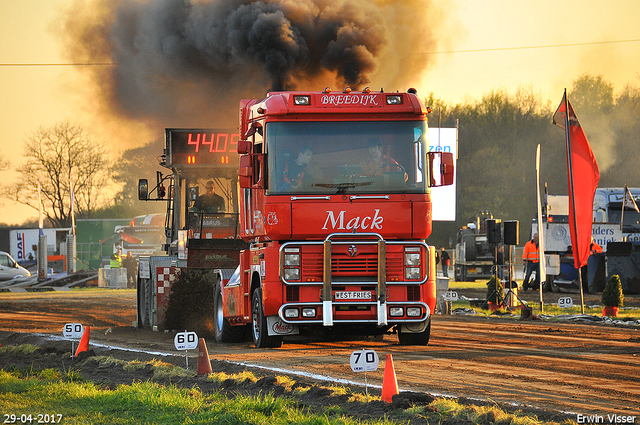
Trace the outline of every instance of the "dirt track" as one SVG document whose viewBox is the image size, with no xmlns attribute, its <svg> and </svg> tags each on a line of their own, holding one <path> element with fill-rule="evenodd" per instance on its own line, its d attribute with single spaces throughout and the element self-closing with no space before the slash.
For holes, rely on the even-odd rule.
<svg viewBox="0 0 640 425">
<path fill-rule="evenodd" d="M 640 327 L 541 321 L 520 321 L 512 319 L 436 315 L 433 319 L 431 343 L 426 347 L 400 347 L 394 334 L 380 340 L 311 343 L 299 340 L 286 341 L 281 349 L 256 350 L 250 344 L 218 345 L 208 341 L 209 355 L 213 359 L 292 370 L 363 383 L 363 376 L 354 374 L 349 367 L 349 356 L 355 349 L 368 348 L 375 349 L 381 359 L 379 371 L 367 374 L 370 385 L 381 385 L 386 355 L 392 354 L 398 382 L 401 389 L 522 404 L 540 408 L 604 416 L 606 423 L 607 414 L 636 415 L 635 422 L 640 424 Z M 131 291 L 111 291 L 100 292 L 48 293 L 0 296 L 0 331 L 53 333 L 61 336 L 63 324 L 77 321 L 92 327 L 91 342 L 159 351 L 174 352 L 173 333 L 160 333 L 130 328 L 135 318 L 135 293 Z M 1 332 L 0 343 L 11 334 Z"/>
</svg>

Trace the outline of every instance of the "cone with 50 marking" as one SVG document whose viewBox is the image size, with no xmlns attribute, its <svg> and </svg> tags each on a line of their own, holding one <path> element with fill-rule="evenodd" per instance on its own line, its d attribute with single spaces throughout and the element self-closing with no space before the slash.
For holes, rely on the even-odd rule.
<svg viewBox="0 0 640 425">
<path fill-rule="evenodd" d="M 91 327 L 87 326 L 84 331 L 83 335 L 76 351 L 74 357 L 77 357 L 81 352 L 88 351 L 88 348 L 90 336 L 90 328 Z"/>
</svg>

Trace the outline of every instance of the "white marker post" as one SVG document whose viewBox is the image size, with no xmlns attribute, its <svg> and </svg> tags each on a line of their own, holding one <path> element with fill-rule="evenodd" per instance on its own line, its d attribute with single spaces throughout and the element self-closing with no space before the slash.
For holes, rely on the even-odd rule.
<svg viewBox="0 0 640 425">
<path fill-rule="evenodd" d="M 73 358 L 74 352 L 74 339 L 81 339 L 83 335 L 84 331 L 83 325 L 79 323 L 66 323 L 63 328 L 63 337 L 72 339 L 72 346 L 71 355 Z"/>
<path fill-rule="evenodd" d="M 184 350 L 185 352 L 186 366 L 187 373 L 188 371 L 188 350 L 197 348 L 198 344 L 198 338 L 196 332 L 188 332 L 185 330 L 184 332 L 180 332 L 175 335 L 174 340 L 174 344 L 177 350 L 181 351 Z"/>
<path fill-rule="evenodd" d="M 368 404 L 368 386 L 366 372 L 369 371 L 376 371 L 378 367 L 379 363 L 379 358 L 377 354 L 374 350 L 364 349 L 360 350 L 357 350 L 352 353 L 350 359 L 350 364 L 353 372 L 364 372 L 365 382 L 365 387 L 367 402 Z"/>
<path fill-rule="evenodd" d="M 458 301 L 459 299 L 458 293 L 454 291 L 448 291 L 444 293 L 443 297 L 445 301 L 449 302 Z"/>
</svg>

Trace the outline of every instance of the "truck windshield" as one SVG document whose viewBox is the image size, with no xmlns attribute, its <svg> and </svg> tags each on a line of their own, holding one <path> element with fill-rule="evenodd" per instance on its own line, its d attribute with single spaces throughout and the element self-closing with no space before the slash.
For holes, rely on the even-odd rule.
<svg viewBox="0 0 640 425">
<path fill-rule="evenodd" d="M 640 213 L 636 212 L 635 210 L 630 208 L 626 208 L 624 212 L 624 216 L 623 231 L 636 233 L 640 231 Z M 608 214 L 610 222 L 615 223 L 620 223 L 622 215 L 622 204 L 620 203 L 616 205 L 610 205 Z"/>
<path fill-rule="evenodd" d="M 425 159 L 427 146 L 426 121 L 362 122 L 287 122 L 267 123 L 265 140 L 268 157 L 268 184 L 269 194 L 307 193 L 312 194 L 364 193 L 425 193 L 427 189 L 427 167 Z"/>
</svg>

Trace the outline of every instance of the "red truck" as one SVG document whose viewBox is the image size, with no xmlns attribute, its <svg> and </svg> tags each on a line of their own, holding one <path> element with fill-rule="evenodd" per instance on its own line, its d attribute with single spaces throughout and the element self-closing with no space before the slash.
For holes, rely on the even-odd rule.
<svg viewBox="0 0 640 425">
<path fill-rule="evenodd" d="M 191 217 L 180 225 L 182 240 L 172 241 L 173 246 L 186 246 L 187 268 L 215 269 L 215 277 L 211 283 L 214 293 L 214 328 L 217 341 L 238 341 L 246 337 L 248 329 L 256 347 L 279 347 L 287 335 L 333 336 L 374 335 L 396 332 L 402 345 L 425 345 L 429 341 L 431 318 L 436 302 L 435 248 L 425 242 L 432 229 L 430 187 L 453 184 L 453 158 L 450 153 L 428 152 L 427 110 L 412 89 L 405 93 L 363 91 L 357 93 L 347 88 L 341 92 L 271 92 L 263 99 L 241 100 L 240 105 L 239 139 L 234 141 L 240 158 L 236 176 L 228 175 L 225 185 L 230 190 L 237 183 L 236 195 L 228 193 L 229 203 L 223 217 L 238 217 L 237 222 L 229 221 L 226 235 L 216 236 L 214 220 L 206 216 Z M 212 264 L 219 259 L 233 259 L 225 264 Z M 183 145 L 194 150 L 197 145 L 193 142 Z M 180 172 L 186 175 L 191 166 L 184 166 Z M 213 148 L 209 138 L 205 151 Z M 189 205 L 182 193 L 182 205 Z"/>
<path fill-rule="evenodd" d="M 240 252 L 240 263 L 230 280 L 223 280 L 215 291 L 217 340 L 232 338 L 236 327 L 249 324 L 255 347 L 276 347 L 281 345 L 284 335 L 299 333 L 314 335 L 320 333 L 377 335 L 397 330 L 401 344 L 428 344 L 430 332 L 430 318 L 436 303 L 435 249 L 425 243 L 432 227 L 430 187 L 451 184 L 453 179 L 453 159 L 450 153 L 428 153 L 427 109 L 412 90 L 406 93 L 373 92 L 367 89 L 357 93 L 347 89 L 337 94 L 327 89 L 321 92 L 275 92 L 262 99 L 240 101 L 239 177 L 240 193 L 240 235 L 251 245 Z"/>
</svg>

